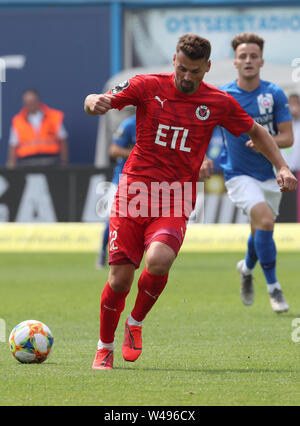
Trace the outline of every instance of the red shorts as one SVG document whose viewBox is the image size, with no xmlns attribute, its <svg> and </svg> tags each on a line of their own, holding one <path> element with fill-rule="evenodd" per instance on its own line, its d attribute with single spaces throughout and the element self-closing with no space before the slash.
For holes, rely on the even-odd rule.
<svg viewBox="0 0 300 426">
<path fill-rule="evenodd" d="M 136 220 L 126 217 L 110 217 L 109 234 L 109 264 L 114 265 L 132 263 L 138 268 L 145 252 L 153 241 L 159 241 L 171 247 L 177 255 L 183 242 L 186 230 L 187 219 L 183 217 L 165 217 L 145 218 Z"/>
</svg>

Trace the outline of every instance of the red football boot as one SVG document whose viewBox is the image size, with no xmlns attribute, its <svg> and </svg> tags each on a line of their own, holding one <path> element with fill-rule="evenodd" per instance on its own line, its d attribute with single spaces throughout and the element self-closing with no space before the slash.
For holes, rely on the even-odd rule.
<svg viewBox="0 0 300 426">
<path fill-rule="evenodd" d="M 97 350 L 95 358 L 92 367 L 92 369 L 97 370 L 102 370 L 113 369 L 113 357 L 114 359 L 113 351 L 103 348 Z"/>
<path fill-rule="evenodd" d="M 124 339 L 122 347 L 122 352 L 123 358 L 127 361 L 134 362 L 140 355 L 142 351 L 142 326 L 133 326 L 128 324 L 128 318 L 125 325 L 125 330 Z"/>
</svg>

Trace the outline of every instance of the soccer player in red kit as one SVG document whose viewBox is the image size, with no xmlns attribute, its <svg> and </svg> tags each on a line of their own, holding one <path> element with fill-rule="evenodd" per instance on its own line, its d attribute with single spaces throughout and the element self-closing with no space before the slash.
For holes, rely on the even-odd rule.
<svg viewBox="0 0 300 426">
<path fill-rule="evenodd" d="M 210 57 L 211 47 L 209 41 L 194 34 L 185 34 L 179 39 L 173 59 L 174 73 L 138 75 L 116 87 L 106 94 L 90 94 L 85 101 L 85 111 L 91 115 L 104 114 L 112 108 L 121 109 L 127 105 L 136 105 L 137 133 L 137 141 L 125 165 L 113 207 L 110 222 L 109 262 L 110 268 L 108 279 L 101 296 L 100 329 L 100 338 L 92 369 L 113 369 L 114 335 L 133 281 L 135 269 L 137 269 L 145 252 L 145 265 L 138 282 L 138 294 L 132 311 L 125 324 L 125 334 L 122 349 L 123 358 L 128 361 L 135 361 L 142 352 L 142 322 L 166 286 L 169 271 L 183 242 L 189 215 L 194 205 L 196 192 L 192 191 L 189 208 L 184 204 L 179 214 L 174 212 L 178 201 L 173 194 L 177 191 L 170 192 L 170 214 L 166 216 L 163 211 L 164 199 L 156 195 L 153 205 L 158 208 L 153 215 L 149 207 L 153 200 L 152 190 L 156 184 L 165 184 L 184 189 L 190 183 L 195 186 L 198 181 L 200 170 L 214 127 L 219 124 L 237 136 L 246 132 L 257 147 L 274 165 L 278 169 L 277 179 L 282 191 L 294 190 L 298 182 L 290 171 L 272 138 L 265 129 L 254 121 L 231 96 L 202 81 L 205 74 L 211 67 Z M 131 207 L 135 204 L 136 188 L 139 188 L 139 216 Z"/>
</svg>

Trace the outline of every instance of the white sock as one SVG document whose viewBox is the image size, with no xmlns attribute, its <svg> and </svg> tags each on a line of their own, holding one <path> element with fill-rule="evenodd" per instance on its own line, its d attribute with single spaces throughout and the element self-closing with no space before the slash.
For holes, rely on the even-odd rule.
<svg viewBox="0 0 300 426">
<path fill-rule="evenodd" d="M 269 293 L 271 293 L 276 289 L 281 290 L 281 286 L 280 286 L 279 282 L 276 282 L 272 284 L 267 284 L 267 289 Z"/>
<path fill-rule="evenodd" d="M 98 350 L 101 349 L 105 348 L 106 349 L 112 351 L 114 350 L 115 346 L 114 342 L 108 344 L 104 343 L 99 339 L 98 344 Z"/>
<path fill-rule="evenodd" d="M 128 324 L 132 326 L 140 326 L 141 328 L 142 324 L 143 321 L 139 321 L 141 322 L 135 320 L 131 315 L 131 313 L 128 318 Z"/>
<path fill-rule="evenodd" d="M 253 269 L 248 269 L 246 265 L 246 261 L 244 260 L 242 268 L 242 271 L 243 275 L 252 275 L 253 271 Z"/>
</svg>

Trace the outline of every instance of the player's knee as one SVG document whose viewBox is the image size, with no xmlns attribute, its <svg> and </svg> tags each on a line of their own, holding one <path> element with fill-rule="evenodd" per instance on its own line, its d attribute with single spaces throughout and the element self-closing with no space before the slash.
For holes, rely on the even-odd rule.
<svg viewBox="0 0 300 426">
<path fill-rule="evenodd" d="M 169 270 L 173 262 L 174 258 L 173 253 L 166 250 L 165 252 L 158 251 L 149 253 L 150 254 L 146 256 L 146 267 L 148 272 L 155 275 L 163 275 L 169 272 Z"/>
<path fill-rule="evenodd" d="M 262 217 L 260 220 L 259 229 L 261 229 L 267 231 L 272 231 L 274 227 L 274 220 L 272 218 L 266 217 Z"/>
<path fill-rule="evenodd" d="M 251 226 L 255 229 L 259 229 L 267 231 L 272 231 L 274 227 L 274 223 L 275 221 L 274 217 L 273 212 L 269 206 L 266 203 L 262 202 L 253 207 L 251 211 Z"/>
<path fill-rule="evenodd" d="M 111 287 L 115 292 L 126 292 L 130 290 L 132 284 L 133 278 L 133 273 L 130 271 L 122 270 L 118 271 L 114 270 L 114 271 L 110 270 L 108 280 Z"/>
<path fill-rule="evenodd" d="M 147 271 L 152 274 L 155 275 L 164 275 L 168 273 L 170 268 L 170 265 L 166 263 L 165 264 L 161 263 L 150 263 L 147 267 Z"/>
<path fill-rule="evenodd" d="M 109 283 L 113 291 L 120 293 L 129 291 L 131 287 L 131 283 L 129 280 L 117 278 L 118 277 L 110 277 L 109 279 Z"/>
</svg>

